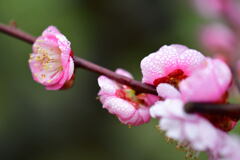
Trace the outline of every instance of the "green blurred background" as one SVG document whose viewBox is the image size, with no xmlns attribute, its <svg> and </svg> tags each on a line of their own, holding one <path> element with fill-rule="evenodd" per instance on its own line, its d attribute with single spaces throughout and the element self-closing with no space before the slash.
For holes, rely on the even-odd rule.
<svg viewBox="0 0 240 160">
<path fill-rule="evenodd" d="M 130 128 L 121 124 L 115 117 L 107 113 L 96 99 L 98 88 L 96 79 L 98 75 L 79 69 L 76 74 L 75 87 L 66 91 L 47 91 L 41 86 L 33 81 L 28 66 L 28 57 L 31 52 L 31 46 L 19 40 L 0 34 L 1 67 L 0 84 L 0 159 L 7 160 L 81 160 L 164 160 L 185 160 L 185 153 L 175 149 L 175 144 L 167 144 L 163 135 L 158 132 L 155 127 L 157 121 L 153 120 L 148 124 Z M 197 29 L 204 21 L 194 10 L 189 1 L 169 0 L 44 0 L 0 0 L 0 21 L 5 24 L 14 19 L 20 28 L 36 36 L 40 34 L 49 25 L 55 25 L 64 33 L 71 42 L 76 55 L 97 63 L 114 70 L 119 67 L 129 70 L 140 81 L 141 75 L 139 64 L 142 58 L 165 44 L 179 43 L 184 44 L 192 48 L 200 49 L 197 39 Z"/>
</svg>

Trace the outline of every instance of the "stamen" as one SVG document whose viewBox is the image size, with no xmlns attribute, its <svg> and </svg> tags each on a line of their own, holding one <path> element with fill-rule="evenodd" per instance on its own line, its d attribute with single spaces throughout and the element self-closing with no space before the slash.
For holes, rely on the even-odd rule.
<svg viewBox="0 0 240 160">
<path fill-rule="evenodd" d="M 45 76 L 47 75 L 43 74 L 41 76 L 43 79 L 47 77 Z"/>
<path fill-rule="evenodd" d="M 187 78 L 187 74 L 186 76 L 183 71 L 181 69 L 177 69 L 175 70 L 167 75 L 167 76 L 159 78 L 155 80 L 153 81 L 155 82 L 153 82 L 155 86 L 159 85 L 161 83 L 167 83 L 172 85 L 176 88 L 178 88 L 178 85 L 180 81 L 186 78 Z"/>
</svg>

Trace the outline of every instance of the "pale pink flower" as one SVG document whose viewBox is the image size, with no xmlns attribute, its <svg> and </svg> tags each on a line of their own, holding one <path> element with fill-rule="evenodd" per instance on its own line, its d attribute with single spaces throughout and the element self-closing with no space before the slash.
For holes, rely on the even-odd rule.
<svg viewBox="0 0 240 160">
<path fill-rule="evenodd" d="M 196 114 L 189 114 L 185 113 L 183 108 L 185 104 L 181 100 L 177 99 L 168 99 L 164 101 L 159 101 L 151 107 L 150 112 L 151 116 L 159 119 L 159 125 L 160 129 L 166 132 L 166 136 L 175 140 L 186 146 L 186 145 L 197 151 L 205 151 L 209 153 L 212 158 L 216 159 L 219 157 L 219 153 L 222 148 L 224 144 L 224 141 L 227 135 L 226 133 L 216 128 L 208 121 L 204 118 Z M 227 147 L 225 152 L 230 152 Z"/>
<path fill-rule="evenodd" d="M 235 52 L 237 45 L 237 39 L 235 35 L 227 26 L 220 24 L 212 24 L 212 25 L 204 27 L 201 31 L 200 34 L 200 38 L 201 42 L 205 48 L 209 50 L 211 53 L 216 54 L 231 54 L 227 56 L 229 56 Z"/>
<path fill-rule="evenodd" d="M 70 43 L 63 34 L 60 33 L 56 27 L 50 26 L 43 32 L 41 36 L 37 38 L 37 39 L 33 45 L 33 53 L 30 55 L 29 64 L 32 74 L 34 80 L 39 83 L 46 87 L 46 89 L 51 90 L 58 90 L 66 87 L 70 87 L 69 84 L 71 85 L 73 79 L 74 69 L 73 54 L 70 47 Z"/>
<path fill-rule="evenodd" d="M 202 64 L 205 59 L 205 57 L 199 52 L 195 50 L 187 48 L 186 46 L 180 45 L 172 45 L 168 46 L 164 46 L 160 48 L 157 52 L 151 54 L 144 58 L 141 62 L 141 68 L 143 76 L 142 82 L 157 86 L 160 83 L 169 83 L 173 85 L 177 85 L 178 82 L 184 79 L 189 76 Z"/>
<path fill-rule="evenodd" d="M 98 79 L 98 83 L 100 87 L 100 90 L 98 94 L 103 105 L 103 108 L 107 109 L 110 113 L 116 115 L 121 122 L 125 124 L 130 125 L 137 126 L 146 123 L 150 120 L 149 109 L 149 107 L 159 99 L 158 97 L 150 94 L 136 94 L 134 90 L 128 86 L 120 84 L 104 76 L 100 76 Z M 126 71 L 121 69 L 116 69 L 116 73 L 132 78 L 132 75 Z"/>
<path fill-rule="evenodd" d="M 197 151 L 205 151 L 208 153 L 211 160 L 240 160 L 240 154 L 239 150 L 240 146 L 240 138 L 236 136 L 230 135 L 223 131 L 216 128 L 208 121 L 203 117 L 197 114 L 189 114 L 185 113 L 184 108 L 184 103 L 179 99 L 168 99 L 164 101 L 158 101 L 151 107 L 150 112 L 151 116 L 155 118 L 159 119 L 159 125 L 160 129 L 166 132 L 166 136 L 173 139 L 177 141 L 185 147 L 189 147 Z"/>
</svg>

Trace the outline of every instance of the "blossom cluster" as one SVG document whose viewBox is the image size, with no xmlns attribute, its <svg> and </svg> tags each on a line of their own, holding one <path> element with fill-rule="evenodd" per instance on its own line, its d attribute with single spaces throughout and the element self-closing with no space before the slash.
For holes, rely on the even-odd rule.
<svg viewBox="0 0 240 160">
<path fill-rule="evenodd" d="M 226 133 L 231 130 L 236 126 L 238 119 L 222 115 L 198 114 L 187 114 L 184 110 L 184 105 L 189 102 L 209 102 L 219 104 L 223 104 L 227 103 L 229 89 L 232 83 L 232 75 L 230 70 L 226 63 L 220 59 L 207 57 L 198 51 L 182 45 L 174 44 L 167 46 L 163 46 L 157 51 L 148 55 L 142 59 L 140 67 L 142 72 L 142 83 L 156 87 L 158 95 L 146 93 L 137 93 L 131 86 L 120 84 L 105 76 L 99 76 L 98 81 L 100 88 L 98 95 L 103 107 L 110 113 L 115 115 L 121 123 L 133 126 L 138 126 L 149 122 L 151 118 L 158 118 L 160 129 L 166 132 L 166 136 L 177 141 L 180 144 L 197 151 L 206 151 L 213 160 L 240 160 L 240 153 L 235 150 L 240 147 L 240 143 L 237 137 L 230 136 Z M 42 36 L 38 37 L 33 46 L 33 52 L 30 56 L 29 63 L 33 78 L 37 82 L 43 85 L 49 90 L 57 90 L 67 88 L 71 86 L 74 78 L 74 70 L 73 53 L 70 47 L 70 42 L 58 31 L 56 27 L 50 26 L 43 32 Z M 122 69 L 117 69 L 116 73 L 132 79 L 134 78 L 130 73 Z"/>
<path fill-rule="evenodd" d="M 98 82 L 101 89 L 99 93 L 100 100 L 103 104 L 103 108 L 107 109 L 110 113 L 116 115 L 122 123 L 136 126 L 148 122 L 151 117 L 159 119 L 159 127 L 166 132 L 166 136 L 175 140 L 197 151 L 204 151 L 208 152 L 212 159 L 235 159 L 240 158 L 240 154 L 228 149 L 232 145 L 240 145 L 239 143 L 234 142 L 233 138 L 226 133 L 233 129 L 238 120 L 225 116 L 201 114 L 187 114 L 184 110 L 184 105 L 188 102 L 199 102 L 226 103 L 228 96 L 228 91 L 231 85 L 232 77 L 230 70 L 226 64 L 222 60 L 206 57 L 196 50 L 190 49 L 184 45 L 176 45 L 165 46 L 161 47 L 158 51 L 150 54 L 141 61 L 141 68 L 143 76 L 142 82 L 157 87 L 158 97 L 148 94 L 137 94 L 128 86 L 119 84 L 103 76 L 99 77 Z M 133 78 L 128 72 L 119 69 L 115 72 Z"/>
</svg>

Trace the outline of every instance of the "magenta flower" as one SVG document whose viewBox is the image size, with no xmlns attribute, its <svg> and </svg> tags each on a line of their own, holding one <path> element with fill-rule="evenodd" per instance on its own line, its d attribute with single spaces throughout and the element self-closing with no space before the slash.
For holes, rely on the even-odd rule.
<svg viewBox="0 0 240 160">
<path fill-rule="evenodd" d="M 70 43 L 63 34 L 60 33 L 56 27 L 50 26 L 43 32 L 41 36 L 37 38 L 37 39 L 33 45 L 33 53 L 30 55 L 29 64 L 32 74 L 34 80 L 39 83 L 46 87 L 46 89 L 51 90 L 57 90 L 70 87 L 71 83 L 72 85 L 74 70 L 73 53 L 70 47 Z"/>
<path fill-rule="evenodd" d="M 150 112 L 151 116 L 159 119 L 159 125 L 160 129 L 166 132 L 166 136 L 173 139 L 177 141 L 185 147 L 189 147 L 197 151 L 205 151 L 209 153 L 213 160 L 238 160 L 240 156 L 239 152 L 237 150 L 240 146 L 239 140 L 235 141 L 229 136 L 224 132 L 216 128 L 203 117 L 196 114 L 186 114 L 183 109 L 184 104 L 181 100 L 177 99 L 168 99 L 164 101 L 160 101 L 156 103 L 151 107 Z"/>
<path fill-rule="evenodd" d="M 150 106 L 159 99 L 158 97 L 150 94 L 146 94 L 142 93 L 140 94 L 136 94 L 134 90 L 128 86 L 120 84 L 104 76 L 100 76 L 98 79 L 98 83 L 101 89 L 100 90 L 98 94 L 103 105 L 103 108 L 105 108 L 112 114 L 116 115 L 120 121 L 124 124 L 136 126 L 146 123 L 150 120 L 149 110 L 149 106 Z M 132 78 L 132 75 L 126 71 L 121 69 L 116 69 L 116 73 Z"/>
<path fill-rule="evenodd" d="M 226 26 L 219 24 L 212 24 L 214 25 L 207 26 L 201 30 L 200 39 L 204 47 L 214 54 L 234 54 L 235 51 L 237 46 L 237 39 L 234 33 Z"/>
</svg>

